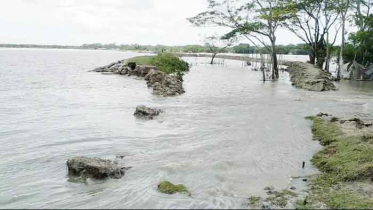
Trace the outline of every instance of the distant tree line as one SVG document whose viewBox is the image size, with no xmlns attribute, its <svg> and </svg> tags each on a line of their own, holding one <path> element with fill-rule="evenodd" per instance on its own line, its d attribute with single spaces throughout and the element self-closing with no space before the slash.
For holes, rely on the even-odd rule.
<svg viewBox="0 0 373 210">
<path fill-rule="evenodd" d="M 30 48 L 53 49 L 103 49 L 112 50 L 135 51 L 164 52 L 172 52 L 195 53 L 213 53 L 214 50 L 208 44 L 204 45 L 193 45 L 177 46 L 155 45 L 124 44 L 118 45 L 113 43 L 109 44 L 94 43 L 92 44 L 84 44 L 80 46 L 47 45 L 21 44 L 0 44 L 0 48 Z M 242 43 L 235 46 L 229 46 L 220 50 L 221 52 L 226 53 L 251 54 L 261 52 L 267 54 L 269 53 L 268 49 L 261 47 L 256 47 L 249 44 Z M 278 45 L 278 53 L 281 54 L 308 55 L 307 46 L 303 44 L 290 44 L 288 45 Z"/>
</svg>

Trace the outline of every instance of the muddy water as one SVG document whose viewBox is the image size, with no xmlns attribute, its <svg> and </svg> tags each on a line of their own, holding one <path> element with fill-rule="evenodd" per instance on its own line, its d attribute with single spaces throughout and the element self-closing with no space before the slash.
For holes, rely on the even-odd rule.
<svg viewBox="0 0 373 210">
<path fill-rule="evenodd" d="M 264 195 L 263 187 L 271 185 L 278 189 L 288 188 L 292 185 L 290 177 L 309 175 L 317 172 L 308 161 L 321 146 L 311 140 L 310 123 L 304 120 L 304 116 L 315 114 L 321 111 L 337 114 L 352 113 L 373 114 L 373 88 L 371 83 L 341 82 L 339 92 L 316 93 L 299 90 L 292 87 L 287 74 L 283 73 L 279 82 L 260 82 L 261 74 L 250 70 L 237 61 L 226 61 L 224 66 L 195 65 L 185 77 L 186 94 L 172 98 L 162 98 L 154 96 L 148 90 L 144 81 L 126 77 L 87 72 L 93 68 L 136 55 L 131 53 L 99 51 L 36 50 L 12 50 L 0 49 L 0 200 L 0 208 L 244 208 L 247 196 Z M 119 163 L 134 167 L 120 180 L 109 180 L 104 182 L 90 181 L 86 184 L 68 182 L 65 163 L 67 159 L 77 155 L 84 155 L 112 159 L 118 154 L 126 157 Z M 184 195 L 161 195 L 156 189 L 158 183 L 163 180 L 186 184 L 192 194 L 191 198 Z M 133 116 L 134 109 L 139 103 L 165 110 L 164 114 L 153 121 L 136 120 Z M 306 169 L 301 169 L 302 161 L 306 161 Z"/>
</svg>

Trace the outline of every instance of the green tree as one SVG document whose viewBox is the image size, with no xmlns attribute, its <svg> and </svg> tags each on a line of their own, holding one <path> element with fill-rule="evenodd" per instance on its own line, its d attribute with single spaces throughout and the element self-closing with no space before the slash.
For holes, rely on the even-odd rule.
<svg viewBox="0 0 373 210">
<path fill-rule="evenodd" d="M 204 39 L 205 44 L 205 48 L 208 50 L 206 51 L 212 53 L 212 58 L 210 63 L 211 65 L 214 64 L 214 60 L 219 52 L 220 53 L 221 53 L 225 51 L 228 47 L 232 46 L 235 41 L 234 37 L 226 38 L 220 37 L 217 35 L 213 35 L 215 36 L 209 36 Z"/>
<path fill-rule="evenodd" d="M 292 32 L 299 38 L 307 45 L 309 49 L 309 53 L 310 63 L 316 65 L 322 69 L 325 61 L 326 53 L 326 45 L 325 36 L 330 30 L 334 24 L 338 19 L 339 14 L 335 8 L 335 2 L 328 0 L 286 0 L 289 14 L 290 18 L 283 25 Z"/>
<path fill-rule="evenodd" d="M 283 20 L 285 19 L 288 12 L 284 11 L 283 2 L 282 0 L 249 0 L 242 2 L 231 0 L 208 0 L 209 6 L 207 11 L 201 13 L 194 17 L 187 19 L 194 25 L 199 26 L 212 25 L 226 27 L 232 30 L 226 36 L 226 38 L 237 36 L 244 36 L 253 44 L 261 43 L 265 47 L 271 52 L 273 67 L 272 80 L 276 80 L 279 76 L 276 43 L 277 39 L 276 32 Z"/>
</svg>

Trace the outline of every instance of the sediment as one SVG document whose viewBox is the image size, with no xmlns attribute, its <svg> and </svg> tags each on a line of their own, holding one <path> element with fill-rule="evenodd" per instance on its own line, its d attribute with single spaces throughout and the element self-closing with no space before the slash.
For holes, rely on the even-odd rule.
<svg viewBox="0 0 373 210">
<path fill-rule="evenodd" d="M 310 91 L 318 91 L 316 92 L 327 91 L 335 90 L 337 89 L 332 81 L 332 77 L 330 73 L 324 71 L 324 70 L 317 68 L 313 65 L 308 63 L 298 62 L 288 62 L 288 71 L 290 75 L 292 84 L 296 87 L 302 89 Z"/>
</svg>

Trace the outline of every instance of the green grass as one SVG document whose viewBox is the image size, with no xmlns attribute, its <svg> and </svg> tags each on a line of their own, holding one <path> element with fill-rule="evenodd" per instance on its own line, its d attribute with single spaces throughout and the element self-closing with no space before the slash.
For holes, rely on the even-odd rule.
<svg viewBox="0 0 373 210">
<path fill-rule="evenodd" d="M 288 203 L 289 197 L 296 197 L 297 195 L 295 193 L 288 190 L 284 190 L 280 192 L 275 191 L 271 196 L 266 199 L 266 201 L 274 205 L 281 207 L 286 207 Z"/>
<path fill-rule="evenodd" d="M 337 179 L 335 179 L 334 175 L 327 174 L 323 174 L 311 183 L 312 194 L 314 198 L 320 202 L 324 203 L 328 208 L 335 209 L 373 209 L 373 202 L 372 198 L 368 198 L 357 194 L 351 191 L 335 186 L 342 186 L 350 183 L 347 182 L 341 182 Z"/>
<path fill-rule="evenodd" d="M 188 193 L 188 192 L 187 188 L 183 185 L 179 184 L 180 185 L 175 185 L 168 181 L 162 181 L 158 186 L 158 190 L 163 193 L 166 194 L 184 193 Z"/>
<path fill-rule="evenodd" d="M 161 71 L 168 74 L 172 74 L 174 73 L 179 74 L 182 72 L 188 71 L 189 69 L 189 64 L 181 59 L 177 56 L 172 54 L 163 53 L 165 54 L 160 54 L 156 56 L 145 56 L 135 57 L 127 60 L 127 62 L 134 62 L 139 65 L 150 65 L 155 66 Z"/>
<path fill-rule="evenodd" d="M 307 198 L 304 200 L 299 200 L 296 202 L 295 209 L 298 210 L 304 210 L 313 209 L 317 209 L 317 208 L 307 203 Z"/>
<path fill-rule="evenodd" d="M 317 117 L 308 117 L 308 119 L 313 120 L 313 130 L 314 138 L 320 141 L 325 147 L 313 157 L 312 162 L 323 174 L 311 182 L 311 194 L 315 200 L 319 201 L 326 204 L 328 208 L 337 209 L 362 209 L 373 208 L 373 198 L 360 195 L 353 191 L 343 188 L 343 186 L 350 185 L 355 182 L 361 182 L 370 181 L 373 177 L 373 135 L 348 136 L 344 136 L 339 127 L 335 124 Z M 301 208 L 305 207 L 300 205 Z"/>
<path fill-rule="evenodd" d="M 127 62 L 134 62 L 139 65 L 152 65 L 152 61 L 154 57 L 155 56 L 138 56 L 140 57 L 135 57 L 127 60 Z"/>
<path fill-rule="evenodd" d="M 364 141 L 364 139 L 361 135 L 357 137 L 341 137 L 334 143 L 326 147 L 321 151 L 315 155 L 312 161 L 321 171 L 327 173 L 332 174 L 336 177 L 334 178 L 343 181 L 359 181 L 368 179 L 373 177 L 373 144 Z"/>
<path fill-rule="evenodd" d="M 250 206 L 254 206 L 258 205 L 261 200 L 261 197 L 251 196 L 253 197 L 249 197 L 248 199 L 249 203 Z"/>
<path fill-rule="evenodd" d="M 331 143 L 336 141 L 338 137 L 342 135 L 342 133 L 340 129 L 334 124 L 330 122 L 328 122 L 320 118 L 316 117 L 306 117 L 306 119 L 314 121 L 313 122 L 313 124 L 312 128 L 314 139 L 320 141 L 321 144 L 325 146 L 331 144 Z"/>
</svg>

